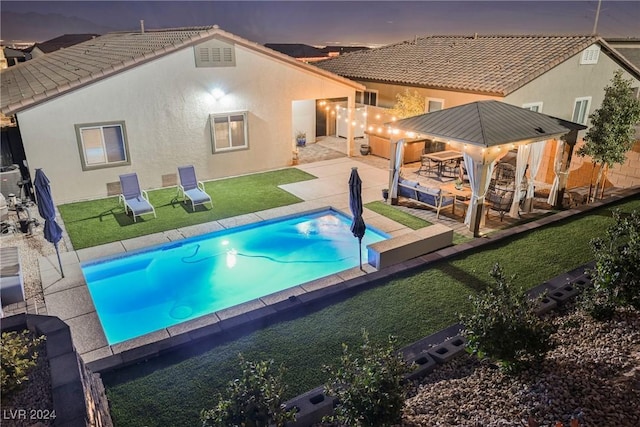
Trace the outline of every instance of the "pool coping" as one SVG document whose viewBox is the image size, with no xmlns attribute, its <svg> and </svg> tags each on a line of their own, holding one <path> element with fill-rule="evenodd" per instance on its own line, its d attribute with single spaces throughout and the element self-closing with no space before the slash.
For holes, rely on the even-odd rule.
<svg viewBox="0 0 640 427">
<path fill-rule="evenodd" d="M 121 343 L 108 346 L 80 268 L 80 262 L 89 255 L 96 253 L 98 247 L 61 254 L 66 278 L 61 278 L 51 257 L 41 259 L 40 266 L 46 303 L 50 314 L 60 316 L 71 328 L 75 346 L 93 373 L 107 371 L 155 357 L 170 350 L 206 339 L 223 342 L 244 333 L 259 329 L 276 321 L 302 314 L 308 309 L 377 285 L 400 273 L 413 270 L 513 236 L 519 233 L 535 229 L 640 194 L 640 187 L 622 190 L 606 199 L 573 208 L 457 245 L 449 247 L 379 270 L 366 264 L 364 273 L 357 267 L 260 298 Z M 102 245 L 101 249 L 111 253 L 119 243 L 124 248 L 140 248 L 141 242 L 118 243 Z M 158 238 L 177 239 L 176 230 L 143 237 L 152 242 Z M 373 219 L 373 226 L 393 236 L 412 231 L 398 226 L 391 234 L 384 227 L 376 226 Z M 237 218 L 227 223 L 238 225 L 250 218 Z M 59 315 L 55 312 L 60 305 L 65 306 Z M 264 219 L 257 214 L 252 214 L 258 222 Z M 297 213 L 309 211 L 308 206 Z M 330 207 L 339 212 L 345 211 Z"/>
</svg>

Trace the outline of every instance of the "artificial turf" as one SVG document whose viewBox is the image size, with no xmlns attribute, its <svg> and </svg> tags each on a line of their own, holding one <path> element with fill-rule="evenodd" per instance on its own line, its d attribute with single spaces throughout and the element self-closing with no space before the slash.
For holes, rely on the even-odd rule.
<svg viewBox="0 0 640 427">
<path fill-rule="evenodd" d="M 361 331 L 366 328 L 373 342 L 383 342 L 389 334 L 398 336 L 398 346 L 404 346 L 457 321 L 459 314 L 470 310 L 469 296 L 484 288 L 490 279 L 489 272 L 496 261 L 501 264 L 508 275 L 516 274 L 511 284 L 526 289 L 593 259 L 589 243 L 593 237 L 600 236 L 612 222 L 609 206 L 500 241 L 476 251 L 400 274 L 388 281 L 330 305 L 318 308 L 300 317 L 279 322 L 221 343 L 210 342 L 195 346 L 140 364 L 103 375 L 114 421 L 116 426 L 197 426 L 200 409 L 214 407 L 217 394 L 227 382 L 238 375 L 238 353 L 242 353 L 249 360 L 271 359 L 287 368 L 286 379 L 289 398 L 322 384 L 326 380 L 323 365 L 335 365 L 339 358 L 342 342 L 354 346 L 361 344 Z M 640 200 L 636 198 L 615 204 L 627 212 L 640 208 Z"/>
<path fill-rule="evenodd" d="M 281 170 L 205 182 L 205 188 L 207 193 L 211 196 L 214 208 L 212 209 L 209 204 L 197 206 L 195 210 L 177 198 L 177 191 L 175 187 L 148 191 L 150 202 L 156 209 L 157 218 L 147 215 L 134 222 L 131 216 L 125 214 L 123 205 L 118 204 L 118 197 L 72 203 L 58 206 L 61 215 L 74 248 L 79 249 L 202 223 L 287 205 L 300 202 L 300 199 L 277 186 L 316 178 L 314 176 L 295 168 L 290 168 Z"/>
</svg>

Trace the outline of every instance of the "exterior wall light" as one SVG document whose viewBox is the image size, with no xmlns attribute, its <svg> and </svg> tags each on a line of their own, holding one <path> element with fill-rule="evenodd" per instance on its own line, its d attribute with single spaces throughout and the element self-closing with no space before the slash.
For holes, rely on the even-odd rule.
<svg viewBox="0 0 640 427">
<path fill-rule="evenodd" d="M 215 100 L 219 100 L 225 96 L 225 92 L 221 89 L 219 88 L 215 88 L 211 93 Z"/>
</svg>

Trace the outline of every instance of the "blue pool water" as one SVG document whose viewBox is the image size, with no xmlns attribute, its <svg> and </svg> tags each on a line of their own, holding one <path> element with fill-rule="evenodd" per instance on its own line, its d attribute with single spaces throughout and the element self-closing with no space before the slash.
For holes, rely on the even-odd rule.
<svg viewBox="0 0 640 427">
<path fill-rule="evenodd" d="M 358 241 L 350 231 L 351 219 L 333 210 L 328 210 L 225 230 L 157 246 L 122 256 L 88 262 L 81 265 L 92 298 L 109 344 L 113 344 L 170 326 L 347 269 L 358 266 Z M 387 235 L 368 227 L 362 242 L 363 263 L 367 262 L 366 245 L 386 239 Z"/>
</svg>

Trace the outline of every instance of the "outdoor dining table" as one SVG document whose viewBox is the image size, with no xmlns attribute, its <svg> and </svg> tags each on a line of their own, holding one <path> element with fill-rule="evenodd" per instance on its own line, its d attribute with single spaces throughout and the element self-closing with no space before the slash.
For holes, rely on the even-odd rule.
<svg viewBox="0 0 640 427">
<path fill-rule="evenodd" d="M 423 154 L 423 156 L 429 159 L 437 164 L 437 171 L 438 177 L 442 177 L 445 162 L 452 161 L 452 160 L 459 161 L 463 159 L 463 154 L 460 152 L 452 150 L 447 150 L 443 151 Z"/>
</svg>

